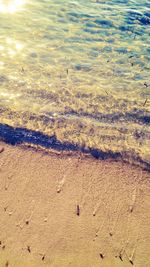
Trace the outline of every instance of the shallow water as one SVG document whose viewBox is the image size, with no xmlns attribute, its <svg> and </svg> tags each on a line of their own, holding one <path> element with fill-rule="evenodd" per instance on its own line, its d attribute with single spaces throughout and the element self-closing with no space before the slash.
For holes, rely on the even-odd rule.
<svg viewBox="0 0 150 267">
<path fill-rule="evenodd" d="M 64 0 L 49 0 L 11 1 L 0 1 L 0 96 L 0 123 L 16 127 L 22 127 L 43 133 L 49 136 L 55 135 L 59 141 L 70 143 L 87 148 L 94 148 L 105 152 L 120 153 L 131 158 L 137 158 L 150 163 L 150 80 L 150 0 L 136 0 L 132 1 L 124 0 L 103 1 L 99 0 L 76 0 L 72 1 Z"/>
</svg>

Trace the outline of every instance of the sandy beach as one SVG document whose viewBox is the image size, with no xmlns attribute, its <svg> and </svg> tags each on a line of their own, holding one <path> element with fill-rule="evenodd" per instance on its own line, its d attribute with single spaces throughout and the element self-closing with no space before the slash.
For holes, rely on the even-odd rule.
<svg viewBox="0 0 150 267">
<path fill-rule="evenodd" d="M 150 243 L 150 226 L 149 222 L 150 216 L 150 176 L 148 172 L 141 169 L 141 168 L 117 161 L 110 160 L 96 160 L 90 156 L 72 152 L 47 152 L 40 149 L 27 148 L 0 143 L 0 266 L 25 267 L 33 266 L 40 267 L 44 266 L 61 267 L 126 267 L 130 266 L 143 267 L 150 267 L 150 261 L 149 247 Z"/>
</svg>

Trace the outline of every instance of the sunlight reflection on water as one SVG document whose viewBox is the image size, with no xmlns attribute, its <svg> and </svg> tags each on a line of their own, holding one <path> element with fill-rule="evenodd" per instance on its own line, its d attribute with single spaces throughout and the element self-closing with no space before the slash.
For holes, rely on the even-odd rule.
<svg viewBox="0 0 150 267">
<path fill-rule="evenodd" d="M 21 10 L 23 7 L 25 3 L 25 0 L 1 0 L 0 3 L 0 12 L 3 13 L 14 13 Z"/>
</svg>

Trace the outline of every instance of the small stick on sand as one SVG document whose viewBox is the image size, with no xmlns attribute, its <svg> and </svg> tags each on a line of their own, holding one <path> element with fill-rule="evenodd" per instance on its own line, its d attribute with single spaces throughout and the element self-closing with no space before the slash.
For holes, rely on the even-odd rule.
<svg viewBox="0 0 150 267">
<path fill-rule="evenodd" d="M 27 249 L 29 253 L 31 253 L 31 249 L 30 246 L 27 246 Z"/>
<path fill-rule="evenodd" d="M 133 259 L 134 257 L 136 248 L 134 248 L 132 255 L 129 257 L 126 252 L 126 255 L 131 265 L 134 265 Z"/>
<path fill-rule="evenodd" d="M 77 205 L 76 214 L 78 216 L 80 216 L 80 209 L 79 205 Z"/>
<path fill-rule="evenodd" d="M 148 87 L 148 85 L 145 81 L 144 86 L 147 87 Z"/>
<path fill-rule="evenodd" d="M 0 147 L 0 152 L 1 154 L 4 150 L 4 147 Z"/>
<path fill-rule="evenodd" d="M 146 99 L 143 105 L 144 106 L 145 106 L 148 100 L 149 99 Z"/>
<path fill-rule="evenodd" d="M 122 262 L 123 260 L 122 255 L 120 251 L 119 256 L 119 258 Z"/>
<path fill-rule="evenodd" d="M 104 256 L 101 252 L 100 255 L 101 259 L 104 259 Z"/>
<path fill-rule="evenodd" d="M 122 257 L 123 256 L 119 255 L 119 259 L 122 261 L 123 261 Z"/>
<path fill-rule="evenodd" d="M 45 257 L 46 255 L 42 253 L 39 253 L 39 255 L 43 258 L 41 258 L 43 262 L 45 259 Z"/>
<path fill-rule="evenodd" d="M 42 256 L 42 261 L 46 260 L 45 259 L 45 255 Z"/>
<path fill-rule="evenodd" d="M 134 264 L 133 260 L 135 255 L 136 247 L 133 249 L 132 255 L 129 257 L 129 261 L 133 266 Z M 138 238 L 137 241 L 138 243 Z M 137 244 L 136 243 L 136 245 L 137 245 Z"/>
</svg>

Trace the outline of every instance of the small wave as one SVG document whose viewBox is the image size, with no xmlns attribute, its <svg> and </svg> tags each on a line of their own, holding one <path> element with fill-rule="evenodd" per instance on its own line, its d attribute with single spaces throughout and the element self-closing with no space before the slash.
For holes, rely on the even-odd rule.
<svg viewBox="0 0 150 267">
<path fill-rule="evenodd" d="M 95 148 L 85 148 L 85 147 L 67 142 L 63 142 L 59 141 L 55 135 L 49 136 L 42 133 L 38 131 L 35 131 L 29 130 L 25 128 L 15 128 L 5 124 L 0 124 L 0 140 L 12 145 L 21 145 L 19 144 L 28 145 L 34 145 L 39 146 L 43 148 L 50 149 L 54 149 L 58 151 L 80 151 L 87 154 L 91 154 L 95 159 L 98 159 L 105 160 L 110 158 L 114 160 L 121 160 L 127 162 L 129 162 L 133 164 L 138 165 L 145 169 L 145 170 L 150 171 L 150 163 L 145 161 L 139 157 L 139 156 L 134 153 L 132 154 L 126 151 L 119 152 L 115 152 L 110 150 L 106 152 Z"/>
</svg>

